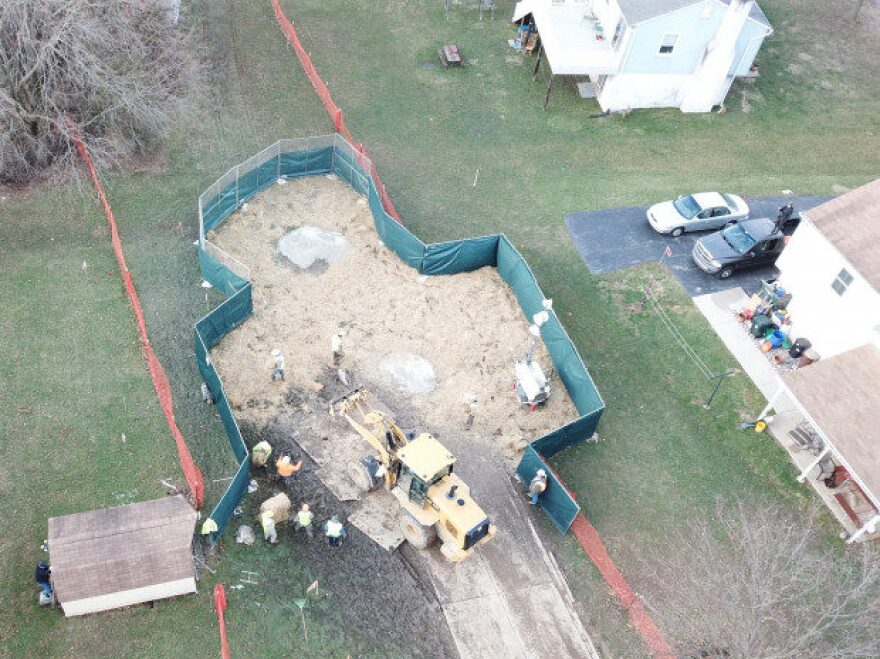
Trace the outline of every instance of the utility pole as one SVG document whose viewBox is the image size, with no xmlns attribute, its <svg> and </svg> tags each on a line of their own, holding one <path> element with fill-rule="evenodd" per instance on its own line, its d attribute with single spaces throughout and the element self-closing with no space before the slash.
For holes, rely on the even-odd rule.
<svg viewBox="0 0 880 659">
<path fill-rule="evenodd" d="M 714 388 L 707 401 L 703 404 L 703 408 L 708 410 L 711 406 L 711 404 L 719 389 L 722 382 L 725 378 L 735 374 L 735 370 L 729 370 L 714 376 L 715 384 Z"/>
</svg>

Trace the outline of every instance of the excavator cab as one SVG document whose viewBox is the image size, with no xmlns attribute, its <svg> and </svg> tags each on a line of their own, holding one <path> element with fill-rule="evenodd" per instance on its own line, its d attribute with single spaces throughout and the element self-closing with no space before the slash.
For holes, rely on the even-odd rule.
<svg viewBox="0 0 880 659">
<path fill-rule="evenodd" d="M 427 505 L 427 493 L 429 488 L 451 473 L 455 459 L 450 452 L 431 435 L 423 433 L 412 440 L 397 452 L 397 457 L 400 461 L 402 467 L 398 481 L 398 485 L 406 494 L 409 500 L 422 506 Z"/>
</svg>

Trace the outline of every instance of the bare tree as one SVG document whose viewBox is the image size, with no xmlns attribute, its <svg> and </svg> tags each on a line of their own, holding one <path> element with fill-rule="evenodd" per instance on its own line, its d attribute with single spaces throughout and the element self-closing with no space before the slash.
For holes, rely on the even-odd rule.
<svg viewBox="0 0 880 659">
<path fill-rule="evenodd" d="M 748 508 L 742 504 L 732 508 L 718 507 L 715 520 L 695 514 L 686 531 L 674 538 L 669 547 L 651 553 L 662 558 L 646 564 L 649 577 L 639 584 L 645 602 L 681 655 L 692 657 L 794 658 L 817 657 L 880 657 L 880 554 L 867 544 L 849 549 L 815 529 L 816 513 L 794 516 L 776 507 Z"/>
<path fill-rule="evenodd" d="M 98 167 L 116 165 L 123 158 L 151 149 L 168 128 L 170 116 L 198 79 L 198 62 L 187 45 L 186 33 L 173 24 L 167 4 L 156 0 L 0 0 L 0 179 L 16 183 L 28 180 L 40 170 L 52 167 L 71 167 L 75 161 L 72 137 L 80 133 Z"/>
</svg>

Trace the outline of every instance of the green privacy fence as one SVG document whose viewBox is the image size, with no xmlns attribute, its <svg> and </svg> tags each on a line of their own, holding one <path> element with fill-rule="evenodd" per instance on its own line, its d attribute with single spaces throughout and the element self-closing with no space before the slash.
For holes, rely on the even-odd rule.
<svg viewBox="0 0 880 659">
<path fill-rule="evenodd" d="M 503 234 L 426 245 L 385 211 L 375 179 L 370 175 L 371 163 L 339 134 L 279 141 L 223 175 L 199 197 L 199 261 L 204 278 L 230 298 L 199 321 L 195 329 L 196 354 L 201 373 L 215 397 L 228 439 L 240 466 L 236 476 L 210 516 L 218 524 L 217 538 L 222 532 L 247 488 L 249 455 L 209 355 L 210 348 L 252 313 L 250 269 L 211 243 L 204 234 L 217 226 L 244 202 L 279 179 L 333 172 L 367 198 L 377 232 L 387 247 L 412 268 L 426 275 L 446 275 L 470 271 L 487 266 L 495 267 L 503 280 L 511 287 L 525 316 L 529 319 L 544 308 L 545 297 L 525 259 Z M 548 487 L 540 503 L 557 528 L 565 533 L 581 508 L 549 468 L 545 460 L 565 448 L 593 436 L 605 406 L 581 358 L 554 311 L 549 310 L 549 320 L 541 326 L 541 335 L 557 372 L 581 416 L 570 423 L 532 442 L 525 452 L 516 472 L 526 484 L 541 467 L 548 472 Z"/>
</svg>

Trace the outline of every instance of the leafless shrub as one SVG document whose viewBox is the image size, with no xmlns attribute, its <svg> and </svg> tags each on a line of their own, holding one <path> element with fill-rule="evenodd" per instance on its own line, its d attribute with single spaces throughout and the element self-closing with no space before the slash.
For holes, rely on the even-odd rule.
<svg viewBox="0 0 880 659">
<path fill-rule="evenodd" d="M 187 45 L 187 34 L 171 22 L 167 3 L 159 0 L 0 0 L 0 181 L 23 183 L 45 168 L 72 168 L 75 162 L 72 136 L 78 132 L 87 144 L 97 167 L 112 167 L 125 158 L 151 150 L 166 131 L 171 117 L 198 78 L 198 62 Z"/>
<path fill-rule="evenodd" d="M 674 537 L 670 547 L 648 566 L 649 577 L 640 585 L 645 603 L 683 657 L 794 658 L 817 657 L 880 657 L 880 562 L 877 549 L 866 545 L 848 548 L 814 529 L 815 514 L 793 515 L 775 507 L 752 509 L 741 504 L 732 508 L 718 507 L 715 520 L 695 515 L 684 533 Z"/>
</svg>

